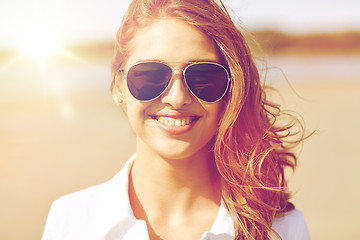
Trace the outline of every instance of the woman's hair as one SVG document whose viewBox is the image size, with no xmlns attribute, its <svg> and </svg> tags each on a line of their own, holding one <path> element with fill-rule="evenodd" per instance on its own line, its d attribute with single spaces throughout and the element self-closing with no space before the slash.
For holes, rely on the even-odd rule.
<svg viewBox="0 0 360 240">
<path fill-rule="evenodd" d="M 282 112 L 278 106 L 269 102 L 266 98 L 265 87 L 261 86 L 259 72 L 255 64 L 249 48 L 239 28 L 235 25 L 221 0 L 217 1 L 213 0 L 134 0 L 131 4 L 123 19 L 121 26 L 118 32 L 112 69 L 113 80 L 111 89 L 114 93 L 114 81 L 116 73 L 125 63 L 130 51 L 129 43 L 134 36 L 137 28 L 149 25 L 156 19 L 166 17 L 171 17 L 179 19 L 197 28 L 213 40 L 220 51 L 232 78 L 230 89 L 224 99 L 225 107 L 218 131 L 214 140 L 214 157 L 217 168 L 222 180 L 222 193 L 224 201 L 233 219 L 235 230 L 236 239 L 269 239 L 273 219 L 276 215 L 294 208 L 288 201 L 289 197 L 284 171 L 285 167 L 296 168 L 296 156 L 292 153 L 291 149 L 304 139 L 302 124 L 289 114 Z M 278 120 L 283 116 L 289 116 L 292 121 L 279 125 Z M 300 127 L 297 132 L 293 133 L 293 128 L 298 122 Z M 294 140 L 295 134 L 299 134 L 298 138 Z"/>
</svg>

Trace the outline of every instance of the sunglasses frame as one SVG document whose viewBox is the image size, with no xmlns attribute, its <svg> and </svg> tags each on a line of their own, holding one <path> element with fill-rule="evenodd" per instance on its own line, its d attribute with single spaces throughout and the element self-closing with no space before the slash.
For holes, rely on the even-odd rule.
<svg viewBox="0 0 360 240">
<path fill-rule="evenodd" d="M 152 98 L 148 100 L 140 100 L 136 98 L 136 97 L 132 95 L 133 97 L 142 102 L 148 102 L 156 99 L 160 97 L 168 89 L 171 84 L 173 80 L 174 72 L 175 70 L 179 70 L 182 71 L 183 80 L 185 83 L 187 88 L 195 97 L 201 101 L 208 103 L 215 103 L 219 101 L 225 96 L 227 92 L 231 82 L 231 78 L 228 70 L 222 65 L 218 63 L 214 62 L 172 62 L 152 61 L 141 61 L 131 65 L 128 71 L 133 67 L 140 64 L 145 63 L 158 63 L 163 64 L 170 68 L 172 72 L 171 77 L 168 81 L 166 88 L 159 94 L 153 98 Z M 226 73 L 227 77 L 227 84 L 223 94 L 222 94 L 220 98 L 215 101 L 207 101 L 199 98 L 190 88 L 185 77 L 185 73 L 188 68 L 195 65 L 199 65 L 197 64 L 211 64 L 216 65 L 224 69 Z M 168 65 L 170 63 L 181 63 L 188 64 L 185 68 L 181 69 L 182 68 L 173 68 Z M 125 79 L 128 87 L 128 81 L 127 74 L 124 74 L 125 70 L 120 70 L 123 79 Z"/>
</svg>

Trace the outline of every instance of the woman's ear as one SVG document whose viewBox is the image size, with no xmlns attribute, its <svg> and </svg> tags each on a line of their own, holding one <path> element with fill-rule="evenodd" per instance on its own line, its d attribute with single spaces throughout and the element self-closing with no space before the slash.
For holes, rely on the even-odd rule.
<svg viewBox="0 0 360 240">
<path fill-rule="evenodd" d="M 123 87 L 124 85 L 122 76 L 120 72 L 118 72 L 114 77 L 114 85 L 112 91 L 112 95 L 115 102 L 117 104 L 121 106 L 126 104 L 124 93 L 124 89 Z"/>
</svg>

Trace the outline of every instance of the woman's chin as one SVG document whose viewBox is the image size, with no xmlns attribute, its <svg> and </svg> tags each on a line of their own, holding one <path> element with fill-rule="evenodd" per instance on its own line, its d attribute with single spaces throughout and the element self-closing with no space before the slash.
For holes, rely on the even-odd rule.
<svg viewBox="0 0 360 240">
<path fill-rule="evenodd" d="M 172 139 L 159 143 L 153 142 L 151 148 L 153 153 L 157 155 L 166 160 L 172 161 L 176 161 L 196 159 L 205 157 L 210 156 L 210 144 L 206 144 L 202 146 L 196 146 L 196 144 L 179 140 Z"/>
</svg>

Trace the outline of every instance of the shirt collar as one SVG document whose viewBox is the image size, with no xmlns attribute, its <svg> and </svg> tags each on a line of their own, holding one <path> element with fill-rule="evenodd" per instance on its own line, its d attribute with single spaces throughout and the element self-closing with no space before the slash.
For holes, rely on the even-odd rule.
<svg viewBox="0 0 360 240">
<path fill-rule="evenodd" d="M 135 239 L 148 239 L 148 235 L 145 221 L 136 219 L 130 205 L 128 192 L 129 180 L 129 176 L 131 168 L 136 156 L 134 153 L 125 164 L 122 170 L 116 174 L 113 178 L 106 182 L 102 193 L 100 203 L 97 214 L 97 221 L 98 231 L 100 238 L 106 236 L 104 239 L 112 239 L 132 235 L 138 237 Z M 224 235 L 234 238 L 234 229 L 232 219 L 225 206 L 225 205 L 222 199 L 218 214 L 209 232 L 204 233 L 202 239 L 226 239 Z M 221 237 L 223 238 L 217 238 L 216 236 Z"/>
<path fill-rule="evenodd" d="M 221 199 L 221 203 L 218 214 L 212 226 L 211 227 L 210 232 L 217 235 L 220 234 L 229 234 L 233 236 L 234 236 L 234 227 L 232 219 L 227 209 L 223 200 L 224 199 Z"/>
</svg>

